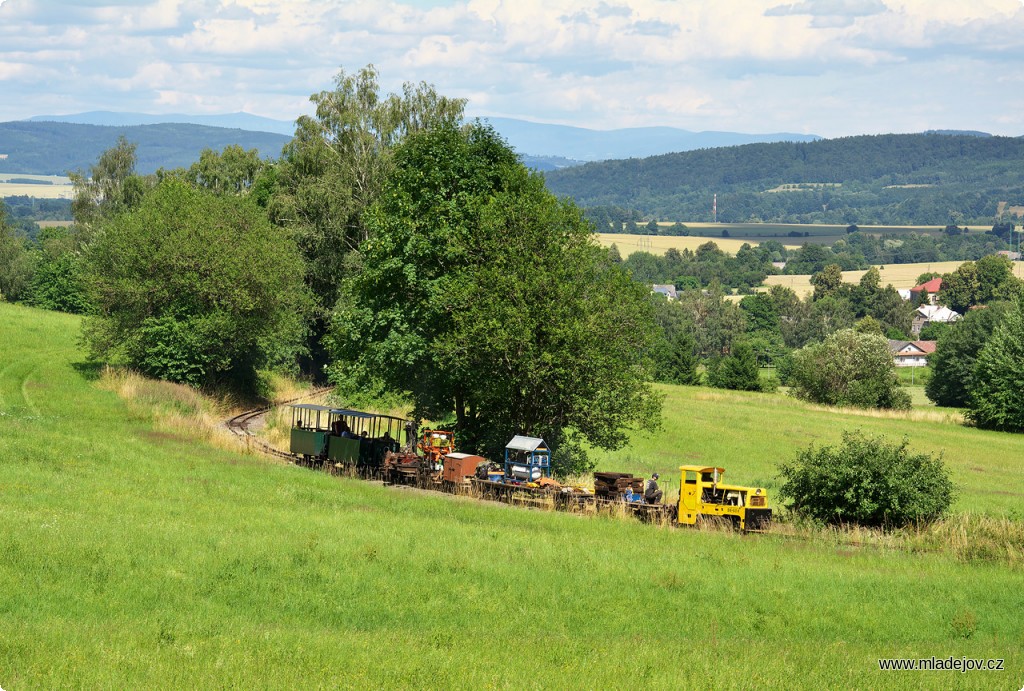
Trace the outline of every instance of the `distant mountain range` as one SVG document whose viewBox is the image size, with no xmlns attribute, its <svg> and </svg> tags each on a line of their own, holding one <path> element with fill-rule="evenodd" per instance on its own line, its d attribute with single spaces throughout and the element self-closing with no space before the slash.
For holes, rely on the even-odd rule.
<svg viewBox="0 0 1024 691">
<path fill-rule="evenodd" d="M 189 166 L 196 161 L 204 148 L 220 150 L 229 145 L 239 145 L 246 149 L 257 149 L 262 157 L 278 157 L 290 137 L 286 135 L 192 124 L 171 123 L 127 126 L 107 126 L 52 122 L 18 121 L 0 124 L 0 173 L 14 173 L 44 175 L 63 175 L 70 171 L 88 171 L 97 161 L 102 152 L 114 146 L 121 135 L 137 145 L 137 172 L 144 174 L 152 173 L 160 168 L 169 169 Z"/>
<path fill-rule="evenodd" d="M 605 130 L 538 123 L 509 118 L 489 117 L 481 119 L 490 123 L 523 157 L 526 164 L 540 170 L 553 170 L 591 161 L 643 157 L 668 153 L 752 143 L 787 141 L 797 142 L 819 140 L 817 135 L 786 133 L 750 134 L 730 132 L 696 132 L 670 127 L 647 127 Z M 275 120 L 242 112 L 218 115 L 150 114 L 93 111 L 67 115 L 46 115 L 29 118 L 28 122 L 56 122 L 113 127 L 182 123 L 278 134 L 290 137 L 294 132 L 294 121 Z"/>
<path fill-rule="evenodd" d="M 117 127 L 174 123 L 179 123 L 280 134 L 290 138 L 294 133 L 294 121 L 278 120 L 254 115 L 242 112 L 216 115 L 198 115 L 170 114 L 158 115 L 137 113 L 102 111 L 93 111 L 83 113 L 64 115 L 44 115 L 28 118 L 28 122 L 58 122 Z"/>
<path fill-rule="evenodd" d="M 545 174 L 547 187 L 556 194 L 571 197 L 604 226 L 625 210 L 638 212 L 646 219 L 697 221 L 888 225 L 944 225 L 951 223 L 992 223 L 1002 212 L 1017 217 L 1024 205 L 1024 138 L 971 133 L 933 133 L 865 135 L 808 142 L 762 143 L 667 154 L 653 157 L 594 162 Z"/>
<path fill-rule="evenodd" d="M 745 144 L 786 141 L 795 142 L 815 141 L 822 138 L 816 135 L 787 133 L 749 134 L 730 132 L 696 132 L 670 127 L 646 127 L 606 130 L 595 130 L 569 126 L 534 123 L 521 120 L 495 117 L 486 119 L 520 153 L 535 155 L 554 155 L 577 161 L 594 161 L 645 157 L 662 154 Z"/>
</svg>

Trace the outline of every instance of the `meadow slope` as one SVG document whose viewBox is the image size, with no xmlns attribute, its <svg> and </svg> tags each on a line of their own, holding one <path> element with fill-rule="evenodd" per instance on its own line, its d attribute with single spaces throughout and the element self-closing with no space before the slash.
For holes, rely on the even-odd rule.
<svg viewBox="0 0 1024 691">
<path fill-rule="evenodd" d="M 896 443 L 906 436 L 912 450 L 940 454 L 951 471 L 959 492 L 955 510 L 978 512 L 996 516 L 1024 517 L 1024 435 L 980 430 L 963 425 L 959 411 L 922 405 L 909 412 L 839 409 L 808 404 L 783 393 L 771 394 L 728 391 L 705 388 L 661 385 L 657 388 L 665 395 L 665 412 L 662 429 L 655 433 L 634 433 L 625 449 L 615 452 L 593 451 L 600 469 L 648 475 L 657 469 L 678 490 L 678 466 L 686 463 L 724 466 L 728 480 L 741 484 L 775 487 L 778 463 L 794 459 L 799 451 L 813 444 L 818 446 L 839 444 L 844 430 L 860 430 L 871 436 L 883 435 Z"/>
<path fill-rule="evenodd" d="M 98 386 L 75 344 L 79 321 L 71 317 L 0 304 L 0 577 L 0 686 L 9 689 L 69 687 L 144 688 L 186 687 L 733 688 L 907 687 L 1018 688 L 1024 677 L 1024 629 L 1019 616 L 1020 570 L 994 564 L 960 563 L 947 555 L 853 548 L 763 536 L 651 528 L 626 521 L 527 511 L 340 479 L 215 447 L 157 424 L 153 415 Z M 877 659 L 892 656 L 1005 658 L 1005 672 L 879 672 Z M 191 393 L 157 387 L 184 414 L 195 404 Z M 753 429 L 765 444 L 766 417 L 737 426 L 734 437 Z M 695 421 L 708 412 L 699 398 L 690 398 Z M 769 473 L 765 462 L 742 469 L 742 475 Z"/>
</svg>

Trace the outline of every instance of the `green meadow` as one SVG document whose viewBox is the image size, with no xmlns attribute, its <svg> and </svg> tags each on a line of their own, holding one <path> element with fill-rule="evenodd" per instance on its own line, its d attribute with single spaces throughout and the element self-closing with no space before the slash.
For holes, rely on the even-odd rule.
<svg viewBox="0 0 1024 691">
<path fill-rule="evenodd" d="M 717 390 L 700 387 L 658 386 L 665 396 L 663 427 L 655 433 L 635 433 L 624 450 L 616 452 L 593 452 L 601 469 L 648 475 L 655 470 L 671 480 L 678 492 L 678 466 L 686 464 L 704 464 L 725 467 L 728 481 L 740 484 L 776 487 L 776 467 L 780 461 L 790 460 L 809 445 L 838 445 L 843 431 L 859 429 L 871 436 L 883 435 L 897 442 L 906 436 L 912 450 L 942 455 L 960 491 L 955 510 L 1024 519 L 1024 435 L 985 431 L 963 425 L 961 411 L 928 405 L 921 386 L 909 387 L 916 407 L 907 413 L 832 408 L 807 404 L 783 393 L 768 394 Z"/>
<path fill-rule="evenodd" d="M 177 386 L 141 387 L 127 400 L 113 391 L 109 377 L 82 363 L 77 318 L 0 304 L 0 685 L 5 688 L 465 688 L 1019 688 L 1024 679 L 1024 624 L 1020 616 L 1020 562 L 960 559 L 941 551 L 908 551 L 770 534 L 745 536 L 713 530 L 669 530 L 624 520 L 532 511 L 336 478 L 232 450 L 223 440 L 167 421 L 209 416 L 208 402 Z M 668 387 L 664 431 L 633 442 L 615 462 L 668 469 L 680 462 L 721 462 L 735 481 L 771 481 L 775 462 L 807 443 L 831 441 L 853 421 L 871 431 L 908 432 L 916 448 L 940 449 L 967 486 L 959 507 L 1006 513 L 1019 503 L 1019 441 L 935 420 L 868 417 L 813 409 L 781 396 L 743 395 Z M 1004 658 L 1004 672 L 879 672 L 878 658 Z M 1000 494 L 983 491 L 1001 477 Z"/>
</svg>

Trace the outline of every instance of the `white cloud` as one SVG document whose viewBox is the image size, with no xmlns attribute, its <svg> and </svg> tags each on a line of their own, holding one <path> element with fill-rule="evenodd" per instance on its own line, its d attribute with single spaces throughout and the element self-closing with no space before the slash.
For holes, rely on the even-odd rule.
<svg viewBox="0 0 1024 691">
<path fill-rule="evenodd" d="M 664 124 L 688 128 L 757 131 L 801 130 L 830 135 L 959 126 L 1023 135 L 1021 84 L 1024 64 L 1024 8 L 1018 0 L 637 0 L 458 0 L 425 4 L 404 0 L 374 3 L 357 0 L 91 0 L 9 0 L 0 3 L 0 120 L 52 112 L 55 101 L 66 112 L 95 109 L 210 112 L 243 110 L 290 120 L 308 107 L 308 94 L 327 88 L 340 65 L 351 71 L 371 62 L 379 66 L 383 88 L 396 90 L 404 80 L 433 82 L 442 93 L 470 98 L 469 112 L 600 127 Z M 980 103 L 999 103 L 1002 108 L 978 108 Z"/>
</svg>

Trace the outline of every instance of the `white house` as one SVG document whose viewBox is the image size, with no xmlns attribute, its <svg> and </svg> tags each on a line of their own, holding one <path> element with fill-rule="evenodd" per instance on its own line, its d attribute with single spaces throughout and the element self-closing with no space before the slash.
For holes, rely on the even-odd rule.
<svg viewBox="0 0 1024 691">
<path fill-rule="evenodd" d="M 909 341 L 889 340 L 890 351 L 893 355 L 894 362 L 897 367 L 918 366 L 926 366 L 928 356 L 935 351 L 936 341 Z"/>
<path fill-rule="evenodd" d="M 914 313 L 912 328 L 912 333 L 915 335 L 919 334 L 922 328 L 930 323 L 949 323 L 954 322 L 960 319 L 961 315 L 945 306 L 937 305 L 921 305 Z"/>
</svg>

